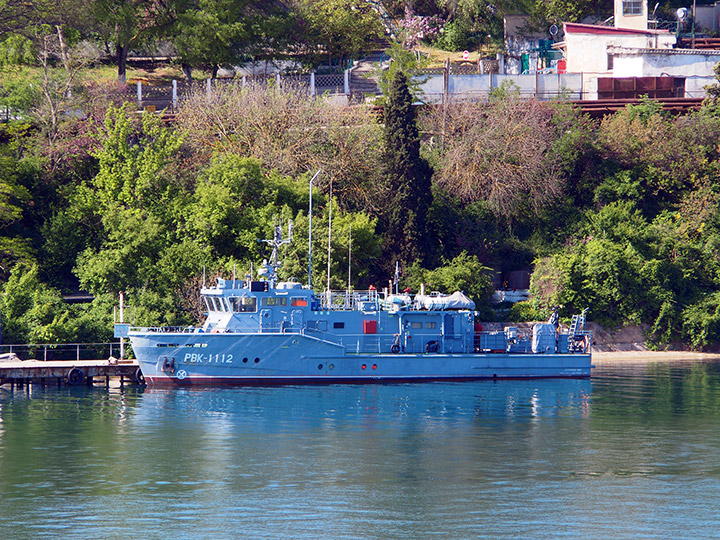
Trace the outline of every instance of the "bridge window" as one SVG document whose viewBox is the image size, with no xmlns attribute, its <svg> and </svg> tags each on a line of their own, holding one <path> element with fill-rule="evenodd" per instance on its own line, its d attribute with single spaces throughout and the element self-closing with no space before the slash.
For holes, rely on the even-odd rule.
<svg viewBox="0 0 720 540">
<path fill-rule="evenodd" d="M 411 322 L 411 328 L 414 329 L 421 329 L 423 325 L 423 323 L 421 322 Z"/>
<path fill-rule="evenodd" d="M 205 300 L 207 308 L 209 312 L 217 311 L 221 311 L 221 310 L 217 302 L 217 299 L 213 297 L 205 297 Z"/>
<path fill-rule="evenodd" d="M 306 307 L 308 304 L 307 298 L 296 297 L 292 297 L 294 298 L 291 298 L 291 306 Z"/>
<path fill-rule="evenodd" d="M 430 329 L 436 329 L 437 325 L 437 323 L 435 322 L 426 322 L 425 324 L 425 328 Z"/>
<path fill-rule="evenodd" d="M 266 297 L 261 299 L 261 304 L 263 307 L 268 306 L 287 306 L 287 297 Z"/>
<path fill-rule="evenodd" d="M 256 297 L 232 297 L 229 299 L 232 307 L 232 312 L 256 312 Z"/>
<path fill-rule="evenodd" d="M 343 322 L 334 322 L 333 324 L 333 328 L 336 329 L 341 329 L 345 327 L 345 323 Z"/>
</svg>

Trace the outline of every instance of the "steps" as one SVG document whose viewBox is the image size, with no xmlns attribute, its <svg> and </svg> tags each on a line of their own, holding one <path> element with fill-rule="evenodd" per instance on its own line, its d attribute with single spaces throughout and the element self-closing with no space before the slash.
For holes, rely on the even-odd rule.
<svg viewBox="0 0 720 540">
<path fill-rule="evenodd" d="M 378 85 L 378 78 L 376 73 L 378 64 L 387 59 L 387 57 L 382 50 L 377 50 L 370 53 L 365 57 L 357 62 L 350 72 L 350 91 L 352 99 L 359 100 L 363 100 L 366 95 L 377 96 L 380 92 Z"/>
</svg>

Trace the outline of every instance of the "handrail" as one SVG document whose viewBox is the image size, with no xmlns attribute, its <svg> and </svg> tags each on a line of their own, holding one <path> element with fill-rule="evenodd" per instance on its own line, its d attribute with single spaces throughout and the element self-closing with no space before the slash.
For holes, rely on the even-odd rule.
<svg viewBox="0 0 720 540">
<path fill-rule="evenodd" d="M 120 341 L 117 342 L 93 343 L 50 343 L 28 344 L 0 344 L 0 354 L 5 353 L 14 353 L 22 358 L 27 359 L 31 356 L 37 356 L 41 353 L 41 358 L 34 358 L 42 361 L 53 360 L 74 360 L 89 359 L 96 360 L 100 356 L 104 356 L 107 352 L 107 357 L 120 357 Z"/>
</svg>

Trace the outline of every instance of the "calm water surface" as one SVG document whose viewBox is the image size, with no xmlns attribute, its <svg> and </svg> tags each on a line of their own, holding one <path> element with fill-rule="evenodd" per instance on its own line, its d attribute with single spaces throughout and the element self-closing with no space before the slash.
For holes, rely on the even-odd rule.
<svg viewBox="0 0 720 540">
<path fill-rule="evenodd" d="M 591 381 L 518 381 L 398 385 L 179 390 L 33 389 L 29 391 L 0 388 L 0 537 L 11 539 L 226 539 L 430 539 L 522 538 L 645 539 L 720 538 L 720 364 L 678 362 L 670 364 L 600 366 Z"/>
</svg>

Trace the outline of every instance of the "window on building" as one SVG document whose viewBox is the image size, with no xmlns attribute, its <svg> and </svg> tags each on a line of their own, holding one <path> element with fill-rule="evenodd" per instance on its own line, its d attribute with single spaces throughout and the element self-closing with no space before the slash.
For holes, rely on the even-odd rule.
<svg viewBox="0 0 720 540">
<path fill-rule="evenodd" d="M 613 70 L 614 62 L 614 57 L 610 54 L 608 54 L 607 57 L 607 70 Z"/>
<path fill-rule="evenodd" d="M 623 15 L 642 15 L 642 9 L 643 5 L 641 0 L 623 0 L 623 6 L 622 11 Z"/>
</svg>

